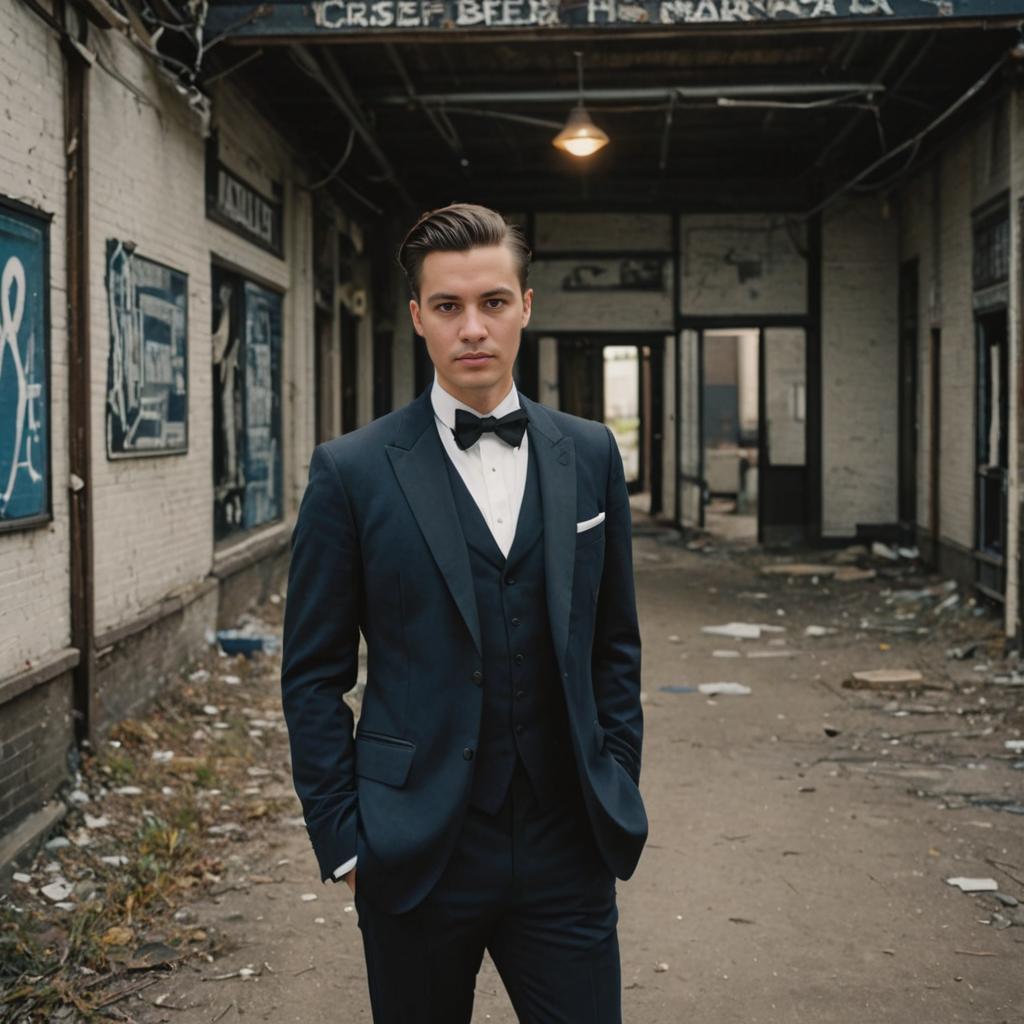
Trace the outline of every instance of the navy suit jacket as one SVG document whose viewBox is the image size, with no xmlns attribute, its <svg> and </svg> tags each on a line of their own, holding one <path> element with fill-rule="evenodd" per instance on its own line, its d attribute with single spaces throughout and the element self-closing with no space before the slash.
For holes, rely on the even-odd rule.
<svg viewBox="0 0 1024 1024">
<path fill-rule="evenodd" d="M 290 741 L 294 783 L 324 882 L 347 859 L 358 854 L 358 884 L 368 899 L 392 914 L 409 909 L 425 897 L 445 866 L 467 806 L 481 716 L 482 645 L 469 559 L 448 477 L 428 389 L 405 407 L 316 448 L 293 535 L 284 630 L 281 692 Z M 528 418 L 529 458 L 535 461 L 543 504 L 546 589 L 551 631 L 568 712 L 572 750 L 596 843 L 609 869 L 621 879 L 632 875 L 647 834 L 647 819 L 638 787 L 641 754 L 640 647 L 632 568 L 630 510 L 620 454 L 608 428 L 522 399 Z M 356 684 L 360 629 L 368 645 L 367 681 L 357 731 L 343 695 Z M 605 522 L 577 536 L 576 524 L 605 512 Z"/>
</svg>

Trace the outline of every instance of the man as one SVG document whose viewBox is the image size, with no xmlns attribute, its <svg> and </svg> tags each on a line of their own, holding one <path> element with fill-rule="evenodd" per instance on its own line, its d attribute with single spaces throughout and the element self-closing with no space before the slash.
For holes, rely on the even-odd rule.
<svg viewBox="0 0 1024 1024">
<path fill-rule="evenodd" d="M 344 877 L 353 890 L 364 946 L 373 1016 L 377 1024 L 469 1024 L 476 973 L 488 950 L 522 1022 L 616 1024 L 621 1020 L 614 878 L 632 875 L 648 828 L 638 785 L 641 747 L 640 646 L 633 589 L 630 512 L 620 455 L 607 427 L 545 408 L 517 393 L 512 371 L 534 295 L 527 285 L 529 252 L 521 235 L 491 209 L 458 203 L 419 218 L 398 253 L 411 285 L 411 319 L 435 367 L 435 383 L 409 405 L 313 451 L 309 482 L 294 529 L 284 632 L 282 691 L 296 788 L 323 880 Z M 368 670 L 358 730 L 342 695 L 356 684 L 359 630 L 367 641 Z"/>
</svg>

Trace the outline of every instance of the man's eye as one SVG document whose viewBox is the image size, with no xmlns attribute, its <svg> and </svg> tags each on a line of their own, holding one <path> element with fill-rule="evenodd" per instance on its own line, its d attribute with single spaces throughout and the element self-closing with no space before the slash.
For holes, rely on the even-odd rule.
<svg viewBox="0 0 1024 1024">
<path fill-rule="evenodd" d="M 505 305 L 505 300 L 500 298 L 491 298 L 487 300 L 488 308 L 494 309 L 498 309 Z"/>
<path fill-rule="evenodd" d="M 455 304 L 451 302 L 446 302 L 444 303 L 440 303 L 437 307 L 438 311 L 445 313 L 453 311 L 455 308 Z"/>
</svg>

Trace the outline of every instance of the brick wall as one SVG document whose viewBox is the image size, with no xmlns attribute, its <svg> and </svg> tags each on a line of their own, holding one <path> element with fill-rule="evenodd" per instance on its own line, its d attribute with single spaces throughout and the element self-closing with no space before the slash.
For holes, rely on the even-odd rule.
<svg viewBox="0 0 1024 1024">
<path fill-rule="evenodd" d="M 67 496 L 67 371 L 65 221 L 62 58 L 56 37 L 44 23 L 21 3 L 4 3 L 0 5 L 0 36 L 4 41 L 4 58 L 0 65 L 0 195 L 19 201 L 53 217 L 49 231 L 50 337 L 50 393 L 47 409 L 50 425 L 53 522 L 36 528 L 0 534 L 0 678 L 28 667 L 46 652 L 66 646 L 70 641 L 68 500 Z"/>
<path fill-rule="evenodd" d="M 932 377 L 930 333 L 933 327 L 941 331 L 939 520 L 941 540 L 967 550 L 974 547 L 974 427 L 976 375 L 976 347 L 972 301 L 972 211 L 1009 187 L 1009 117 L 1005 107 L 996 107 L 977 117 L 969 128 L 952 140 L 930 166 L 914 177 L 900 193 L 900 258 L 919 260 L 920 299 L 918 353 L 919 402 L 918 489 L 917 523 L 930 530 Z M 1014 422 L 1015 392 L 1011 390 L 1011 426 Z M 1010 267 L 1018 266 L 1014 247 Z"/>
<path fill-rule="evenodd" d="M 895 218 L 883 216 L 879 198 L 870 198 L 828 209 L 822 217 L 822 532 L 824 536 L 853 536 L 858 524 L 883 524 L 897 521 L 897 224 Z"/>
</svg>

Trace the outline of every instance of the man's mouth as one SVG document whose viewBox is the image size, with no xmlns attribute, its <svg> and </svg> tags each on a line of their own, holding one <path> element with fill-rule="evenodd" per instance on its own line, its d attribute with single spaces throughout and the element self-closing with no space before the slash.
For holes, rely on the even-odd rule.
<svg viewBox="0 0 1024 1024">
<path fill-rule="evenodd" d="M 492 358 L 488 353 L 469 353 L 459 357 L 457 361 L 474 362 L 482 362 Z"/>
</svg>

